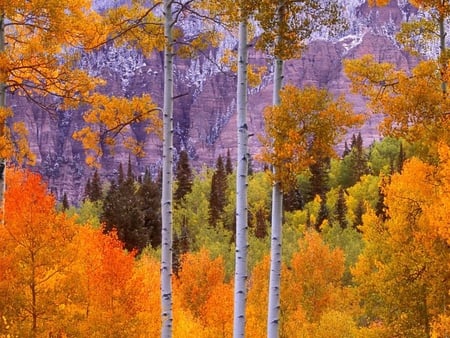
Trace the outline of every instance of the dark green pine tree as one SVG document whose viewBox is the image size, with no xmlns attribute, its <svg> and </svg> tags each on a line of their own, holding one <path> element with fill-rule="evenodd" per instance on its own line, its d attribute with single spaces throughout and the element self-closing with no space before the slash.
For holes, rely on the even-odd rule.
<svg viewBox="0 0 450 338">
<path fill-rule="evenodd" d="M 228 148 L 227 153 L 225 168 L 226 174 L 229 175 L 233 173 L 233 166 L 230 151 Z"/>
<path fill-rule="evenodd" d="M 363 216 L 365 212 L 364 202 L 361 200 L 359 200 L 357 206 L 355 210 L 355 220 L 353 226 L 358 232 L 360 232 L 359 227 L 360 226 L 363 224 Z"/>
<path fill-rule="evenodd" d="M 382 177 L 381 180 L 378 190 L 378 193 L 379 197 L 376 206 L 375 210 L 376 214 L 383 222 L 389 219 L 388 211 L 388 207 L 385 203 L 385 197 L 384 190 L 385 186 L 389 184 L 390 182 L 390 178 L 388 177 Z"/>
<path fill-rule="evenodd" d="M 351 150 L 348 146 L 348 144 L 346 140 L 344 144 L 344 149 L 342 154 L 342 158 L 343 158 L 349 154 Z"/>
<path fill-rule="evenodd" d="M 317 196 L 324 196 L 329 190 L 328 181 L 329 183 L 329 179 L 330 159 L 326 158 L 317 161 L 309 167 L 311 175 L 309 179 L 310 186 L 308 196 L 307 202 L 311 201 Z"/>
<path fill-rule="evenodd" d="M 161 185 L 159 181 L 153 181 L 150 173 L 147 169 L 137 193 L 139 204 L 139 208 L 143 216 L 144 227 L 148 234 L 150 243 L 153 248 L 157 248 L 161 243 Z"/>
<path fill-rule="evenodd" d="M 87 200 L 90 199 L 91 189 L 91 180 L 92 179 L 88 178 L 85 188 L 85 190 L 83 200 Z"/>
<path fill-rule="evenodd" d="M 116 228 L 119 239 L 124 243 L 126 249 L 130 251 L 136 249 L 139 254 L 149 241 L 148 231 L 144 226 L 144 217 L 139 207 L 139 203 L 136 192 L 135 183 L 132 173 L 130 160 L 129 160 L 127 178 L 124 177 L 122 165 L 119 166 L 119 172 L 117 182 L 113 181 L 105 197 L 103 204 L 103 212 L 101 216 L 101 221 L 105 223 L 104 233 L 107 233 Z"/>
<path fill-rule="evenodd" d="M 353 137 L 350 156 L 354 157 L 353 158 L 353 166 L 352 170 L 353 174 L 353 184 L 357 183 L 362 175 L 368 174 L 368 162 L 367 155 L 364 150 L 362 137 L 360 131 L 356 137 L 353 134 Z"/>
<path fill-rule="evenodd" d="M 99 201 L 101 200 L 103 196 L 101 180 L 97 170 L 95 170 L 91 181 L 90 182 L 90 189 L 88 197 L 92 202 Z"/>
<path fill-rule="evenodd" d="M 264 208 L 260 208 L 256 211 L 255 216 L 255 237 L 259 238 L 261 239 L 266 237 L 267 235 L 267 231 L 268 215 Z"/>
<path fill-rule="evenodd" d="M 337 224 L 343 229 L 347 229 L 348 223 L 346 216 L 347 216 L 347 206 L 345 198 L 345 193 L 343 188 L 340 188 L 338 194 L 338 198 L 336 202 L 334 213 L 334 219 Z"/>
<path fill-rule="evenodd" d="M 64 211 L 68 209 L 69 209 L 70 206 L 67 195 L 66 193 L 63 194 L 62 205 L 62 210 Z"/>
<path fill-rule="evenodd" d="M 177 165 L 176 171 L 176 175 L 177 187 L 174 193 L 174 201 L 181 201 L 185 196 L 187 194 L 191 192 L 192 186 L 193 176 L 189 161 L 188 153 L 184 150 L 180 152 L 180 156 Z"/>
<path fill-rule="evenodd" d="M 283 207 L 285 211 L 289 212 L 297 210 L 301 210 L 304 206 L 304 200 L 303 195 L 299 186 L 297 184 L 294 188 L 284 192 L 283 195 Z"/>
<path fill-rule="evenodd" d="M 327 197 L 323 196 L 321 198 L 320 206 L 316 222 L 314 225 L 315 229 L 319 232 L 321 232 L 321 226 L 324 221 L 329 218 L 329 213 L 328 208 L 326 204 L 326 198 Z"/>
<path fill-rule="evenodd" d="M 221 156 L 219 156 L 216 165 L 216 169 L 212 177 L 211 187 L 209 203 L 209 224 L 214 227 L 217 226 L 218 222 L 221 220 L 225 205 L 226 205 L 227 175 L 225 169 L 223 161 Z"/>
<path fill-rule="evenodd" d="M 173 251 L 172 255 L 173 263 L 173 271 L 177 276 L 181 266 L 181 256 L 189 251 L 190 247 L 189 240 L 189 235 L 187 226 L 185 221 L 182 223 L 180 235 L 176 232 L 174 233 L 173 244 Z"/>
</svg>

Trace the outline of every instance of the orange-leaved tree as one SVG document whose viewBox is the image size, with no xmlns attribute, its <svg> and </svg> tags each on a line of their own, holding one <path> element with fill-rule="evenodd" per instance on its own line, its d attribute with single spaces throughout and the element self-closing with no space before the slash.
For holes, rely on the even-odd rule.
<svg viewBox="0 0 450 338">
<path fill-rule="evenodd" d="M 381 323 L 385 332 L 385 336 L 431 337 L 433 323 L 437 324 L 444 320 L 449 304 L 450 277 L 449 268 L 450 251 L 445 233 L 442 229 L 448 227 L 448 209 L 445 209 L 448 190 L 448 146 L 441 149 L 441 163 L 436 167 L 414 158 L 407 162 L 401 174 L 396 174 L 391 177 L 391 182 L 384 190 L 387 220 L 378 218 L 372 210 L 363 217 L 363 230 L 364 248 L 355 267 L 352 271 L 363 299 L 367 323 Z"/>
<path fill-rule="evenodd" d="M 75 247 L 71 244 L 76 232 L 76 228 L 73 222 L 55 211 L 55 198 L 47 193 L 47 188 L 38 175 L 33 173 L 19 170 L 12 170 L 8 176 L 6 195 L 6 210 L 4 222 L 0 229 L 2 248 L 0 262 L 6 260 L 0 279 L 0 292 L 2 296 L 0 302 L 0 312 L 9 324 L 9 329 L 0 326 L 0 333 L 22 336 L 35 337 L 57 332 L 66 324 L 68 319 L 64 306 L 70 302 L 70 297 L 75 289 L 65 283 L 65 277 L 74 263 Z"/>
<path fill-rule="evenodd" d="M 174 284 L 174 288 L 177 292 L 176 301 L 180 308 L 189 311 L 195 320 L 199 322 L 204 328 L 204 335 L 212 337 L 231 337 L 232 333 L 232 323 L 233 301 L 232 286 L 225 281 L 225 274 L 223 260 L 221 257 L 212 259 L 209 252 L 205 249 L 201 249 L 198 253 L 187 253 L 182 256 L 181 261 L 181 267 Z"/>
<path fill-rule="evenodd" d="M 48 111 L 54 111 L 58 108 L 65 109 L 73 108 L 84 101 L 91 92 L 101 81 L 90 77 L 87 72 L 82 71 L 76 67 L 77 55 L 82 48 L 91 48 L 104 38 L 105 26 L 101 24 L 100 15 L 91 9 L 89 0 L 76 0 L 64 1 L 52 0 L 44 2 L 33 0 L 31 1 L 12 1 L 0 3 L 0 187 L 0 201 L 3 203 L 5 161 L 13 156 L 33 158 L 24 141 L 26 133 L 23 123 L 17 122 L 10 129 L 7 120 L 15 113 L 7 106 L 6 97 L 9 92 L 24 97 Z M 13 137 L 17 133 L 20 138 Z"/>
<path fill-rule="evenodd" d="M 112 337 L 117 336 L 139 337 L 144 336 L 149 332 L 159 333 L 159 326 L 148 327 L 144 321 L 148 313 L 157 316 L 159 308 L 155 303 L 155 299 L 159 299 L 157 284 L 153 284 L 153 290 L 149 291 L 146 279 L 150 277 L 153 283 L 159 274 L 156 269 L 147 276 L 143 274 L 147 267 L 136 264 L 134 254 L 125 251 L 123 243 L 118 240 L 117 235 L 113 232 L 106 235 L 99 229 L 94 229 L 87 226 L 80 227 L 79 235 L 75 241 L 78 247 L 77 262 L 68 281 L 76 281 L 77 292 L 74 298 L 78 301 L 72 305 L 71 310 L 78 319 L 74 329 L 76 333 L 82 336 Z M 144 260 L 155 269 L 156 263 L 149 259 Z"/>
</svg>

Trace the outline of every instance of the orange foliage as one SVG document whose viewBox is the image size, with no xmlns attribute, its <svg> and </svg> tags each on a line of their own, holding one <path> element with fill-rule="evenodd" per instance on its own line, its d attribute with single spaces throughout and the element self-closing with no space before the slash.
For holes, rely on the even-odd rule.
<svg viewBox="0 0 450 338">
<path fill-rule="evenodd" d="M 181 270 L 178 275 L 178 277 L 174 282 L 174 294 L 177 298 L 179 302 L 179 307 L 189 311 L 193 316 L 197 320 L 202 324 L 205 329 L 204 334 L 208 337 L 214 337 L 221 336 L 226 337 L 231 336 L 232 328 L 233 295 L 232 288 L 229 284 L 225 283 L 225 272 L 222 258 L 211 259 L 209 253 L 206 249 L 202 249 L 197 253 L 188 253 L 181 257 Z"/>
<path fill-rule="evenodd" d="M 450 250 L 445 234 L 448 230 L 448 220 L 449 214 L 447 202 L 449 189 L 448 152 L 448 147 L 442 147 L 441 152 L 441 164 L 436 167 L 414 158 L 407 162 L 401 174 L 392 175 L 391 183 L 385 190 L 385 200 L 389 218 L 384 222 L 379 219 L 371 211 L 365 216 L 362 228 L 365 242 L 365 248 L 353 272 L 361 293 L 364 297 L 367 316 L 375 320 L 381 320 L 389 332 L 411 337 L 420 336 L 429 336 L 431 332 L 431 324 L 439 315 L 444 313 L 449 305 L 450 275 Z"/>
<path fill-rule="evenodd" d="M 159 263 L 145 255 L 137 263 L 133 253 L 127 253 L 114 233 L 108 236 L 103 234 L 101 229 L 94 229 L 89 226 L 77 226 L 62 213 L 56 213 L 55 200 L 37 174 L 12 169 L 7 176 L 5 224 L 0 227 L 0 314 L 0 336 L 4 334 L 26 337 L 59 335 L 93 337 L 151 337 L 159 335 Z"/>
<path fill-rule="evenodd" d="M 343 99 L 333 100 L 327 91 L 311 87 L 301 90 L 291 85 L 287 85 L 280 93 L 281 101 L 280 105 L 267 108 L 264 113 L 266 135 L 261 140 L 263 147 L 260 157 L 263 161 L 272 165 L 276 168 L 275 181 L 282 183 L 284 189 L 289 189 L 296 181 L 297 175 L 319 159 L 335 155 L 334 146 L 346 132 L 347 128 L 362 122 L 361 117 L 352 113 L 351 108 Z"/>
<path fill-rule="evenodd" d="M 1 259 L 2 265 L 6 271 L 0 276 L 0 293 L 5 296 L 1 302 L 0 313 L 13 322 L 10 326 L 10 331 L 23 336 L 32 336 L 53 330 L 59 330 L 58 325 L 67 318 L 63 307 L 69 301 L 73 290 L 64 283 L 65 275 L 69 271 L 74 261 L 74 247 L 70 244 L 76 233 L 75 225 L 62 214 L 57 214 L 54 208 L 55 201 L 53 196 L 47 194 L 47 189 L 37 174 L 12 169 L 7 175 L 7 184 L 5 210 L 5 223 L 0 230 L 0 241 L 2 245 Z"/>
<path fill-rule="evenodd" d="M 296 313 L 300 308 L 302 313 L 309 322 L 317 322 L 322 314 L 327 310 L 336 308 L 340 308 L 339 297 L 342 293 L 342 278 L 344 271 L 344 256 L 342 250 L 338 249 L 332 250 L 324 244 L 319 234 L 314 232 L 309 232 L 305 234 L 305 238 L 299 241 L 300 247 L 299 252 L 295 253 L 290 263 L 290 268 L 282 272 L 286 276 L 282 284 L 282 305 L 286 319 L 286 323 L 290 323 L 288 319 L 291 313 Z"/>
</svg>

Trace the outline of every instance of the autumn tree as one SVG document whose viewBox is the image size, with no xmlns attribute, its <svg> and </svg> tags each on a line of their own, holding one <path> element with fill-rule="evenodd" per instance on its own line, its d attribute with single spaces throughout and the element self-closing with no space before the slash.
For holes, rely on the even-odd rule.
<svg viewBox="0 0 450 338">
<path fill-rule="evenodd" d="M 232 326 L 232 303 L 233 299 L 231 286 L 225 282 L 225 275 L 222 257 L 211 259 L 210 254 L 207 250 L 203 249 L 196 253 L 188 253 L 182 256 L 181 263 L 181 267 L 174 287 L 178 291 L 178 295 L 181 299 L 181 306 L 186 307 L 207 329 L 211 337 L 216 336 L 228 337 L 231 336 Z"/>
<path fill-rule="evenodd" d="M 364 242 L 364 248 L 356 266 L 352 271 L 361 293 L 365 300 L 365 314 L 369 323 L 381 322 L 387 336 L 396 334 L 411 337 L 431 337 L 432 323 L 439 320 L 438 316 L 444 312 L 449 305 L 448 293 L 449 287 L 448 283 L 449 277 L 448 262 L 450 253 L 446 240 L 439 231 L 443 220 L 442 215 L 448 212 L 442 203 L 443 191 L 437 187 L 446 186 L 448 173 L 448 146 L 441 149 L 441 164 L 437 167 L 425 163 L 415 158 L 406 163 L 401 174 L 392 175 L 390 183 L 385 185 L 383 189 L 387 218 L 378 218 L 373 211 L 369 211 L 363 218 L 362 230 Z"/>
<path fill-rule="evenodd" d="M 441 90 L 442 80 L 439 69 L 439 62 L 435 60 L 422 61 L 409 72 L 395 69 L 393 64 L 376 62 L 370 54 L 356 60 L 346 60 L 344 64 L 345 71 L 352 82 L 352 89 L 357 92 L 369 98 L 369 109 L 374 112 L 384 114 L 384 118 L 380 125 L 380 130 L 384 136 L 390 136 L 404 139 L 408 142 L 414 143 L 422 150 L 420 154 L 423 158 L 428 157 L 436 158 L 438 156 L 432 151 L 437 149 L 436 145 L 440 142 L 449 143 L 447 110 L 449 110 L 449 99 L 447 95 L 443 95 Z"/>
<path fill-rule="evenodd" d="M 11 170 L 8 176 L 8 186 L 5 196 L 5 224 L 1 227 L 0 232 L 2 248 L 0 263 L 5 258 L 11 258 L 9 267 L 0 277 L 0 282 L 2 298 L 0 302 L 2 316 L 10 322 L 10 329 L 2 333 L 20 336 L 37 337 L 50 334 L 54 329 L 57 333 L 67 323 L 68 318 L 64 307 L 70 303 L 70 295 L 76 291 L 74 285 L 66 285 L 64 277 L 70 270 L 74 262 L 75 248 L 71 243 L 77 232 L 76 228 L 72 221 L 66 218 L 65 213 L 57 213 L 55 208 L 56 204 L 53 196 L 47 193 L 47 188 L 38 175 L 33 173 L 16 170 Z"/>
<path fill-rule="evenodd" d="M 293 86 L 288 85 L 281 92 L 280 104 L 267 108 L 264 114 L 266 125 L 265 129 L 266 135 L 262 138 L 263 148 L 261 155 L 261 159 L 277 168 L 273 175 L 273 179 L 279 186 L 278 191 L 288 190 L 295 183 L 297 175 L 306 169 L 318 159 L 334 155 L 333 145 L 344 135 L 348 127 L 355 125 L 360 121 L 359 117 L 351 113 L 351 109 L 343 99 L 333 100 L 326 91 L 313 88 L 298 89 Z M 273 259 L 281 265 L 281 233 L 276 232 L 271 239 L 277 243 L 276 248 Z M 271 319 L 275 326 L 274 331 L 270 335 L 277 333 L 278 309 Z M 281 204 L 271 211 L 276 213 L 281 228 Z M 275 266 L 271 270 L 278 276 L 274 279 L 279 281 L 280 269 Z M 270 287 L 276 289 L 279 295 L 279 282 Z M 277 308 L 278 299 L 272 307 Z M 272 219 L 272 228 L 274 225 L 274 219 Z"/>
<path fill-rule="evenodd" d="M 76 67 L 76 50 L 93 47 L 104 35 L 105 27 L 100 24 L 100 16 L 90 8 L 90 1 L 48 1 L 44 4 L 38 1 L 16 2 L 3 5 L 0 10 L 0 51 L 1 55 L 0 78 L 0 103 L 1 117 L 0 125 L 1 151 L 0 199 L 3 203 L 5 161 L 16 156 L 18 160 L 25 156 L 33 160 L 33 155 L 29 152 L 25 138 L 26 132 L 23 123 L 15 121 L 12 125 L 6 123 L 7 119 L 12 118 L 14 113 L 7 105 L 6 98 L 8 92 L 23 96 L 45 110 L 55 112 L 56 108 L 65 109 L 73 108 L 86 99 L 90 93 L 100 82 Z"/>
<path fill-rule="evenodd" d="M 256 17 L 263 30 L 258 43 L 261 48 L 269 52 L 273 57 L 274 66 L 273 106 L 278 106 L 281 99 L 280 95 L 283 78 L 283 61 L 300 55 L 307 41 L 315 30 L 329 28 L 331 32 L 338 31 L 344 23 L 338 13 L 339 5 L 335 0 L 321 2 L 319 6 L 316 2 L 308 1 L 300 5 L 294 1 L 259 1 Z M 268 336 L 273 337 L 278 336 L 279 308 L 279 284 L 281 245 L 282 201 L 282 192 L 281 181 L 275 179 L 273 188 L 272 207 L 272 264 L 270 280 L 269 307 L 268 321 L 273 324 L 268 324 Z M 272 163 L 275 176 L 280 168 Z M 306 12 L 310 20 L 301 20 Z"/>
</svg>

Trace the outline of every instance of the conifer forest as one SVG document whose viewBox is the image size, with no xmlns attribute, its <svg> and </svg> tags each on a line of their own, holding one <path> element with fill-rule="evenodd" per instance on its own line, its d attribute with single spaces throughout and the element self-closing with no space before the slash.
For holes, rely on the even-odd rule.
<svg viewBox="0 0 450 338">
<path fill-rule="evenodd" d="M 227 337 L 274 338 L 450 338 L 450 115 L 448 30 L 450 26 L 450 0 L 402 0 L 414 15 L 405 20 L 396 35 L 396 45 L 415 60 L 411 69 L 402 69 L 371 54 L 346 59 L 340 64 L 350 84 L 345 95 L 335 95 L 319 85 L 297 86 L 285 80 L 286 62 L 301 56 L 318 35 L 337 40 L 350 25 L 344 0 L 154 0 L 105 1 L 75 0 L 0 1 L 0 338 L 24 337 L 211 338 Z M 233 113 L 236 118 L 232 148 L 214 156 L 214 165 L 198 165 L 187 148 L 174 141 L 174 104 L 184 95 L 177 86 L 177 60 L 205 57 L 220 46 L 222 53 L 214 62 L 218 70 L 234 76 Z M 80 201 L 53 194 L 46 180 L 35 167 L 35 149 L 29 142 L 30 127 L 15 117 L 22 106 L 10 103 L 13 94 L 35 106 L 46 119 L 68 110 L 81 113 L 84 123 L 71 135 L 86 154 L 82 160 L 91 168 Z M 161 93 L 116 96 L 104 89 L 105 78 L 80 66 L 81 60 L 107 45 L 135 50 L 145 56 L 157 54 L 161 62 Z M 134 169 L 131 158 L 148 156 L 143 140 L 130 136 L 129 128 L 137 128 L 161 141 L 161 155 L 157 165 L 142 172 Z M 270 103 L 259 112 L 264 122 L 260 130 L 249 130 L 248 96 L 263 80 L 271 85 Z M 130 159 L 119 164 L 111 175 L 103 175 L 100 158 L 106 153 L 114 155 L 117 148 L 126 149 Z M 368 140 L 360 127 L 373 115 L 380 117 L 378 140 Z M 250 62 L 254 51 L 264 54 L 271 68 Z M 397 0 L 368 0 L 366 8 L 382 8 Z M 364 100 L 364 111 L 354 109 L 349 96 Z M 257 152 L 248 144 L 258 142 Z"/>
</svg>

